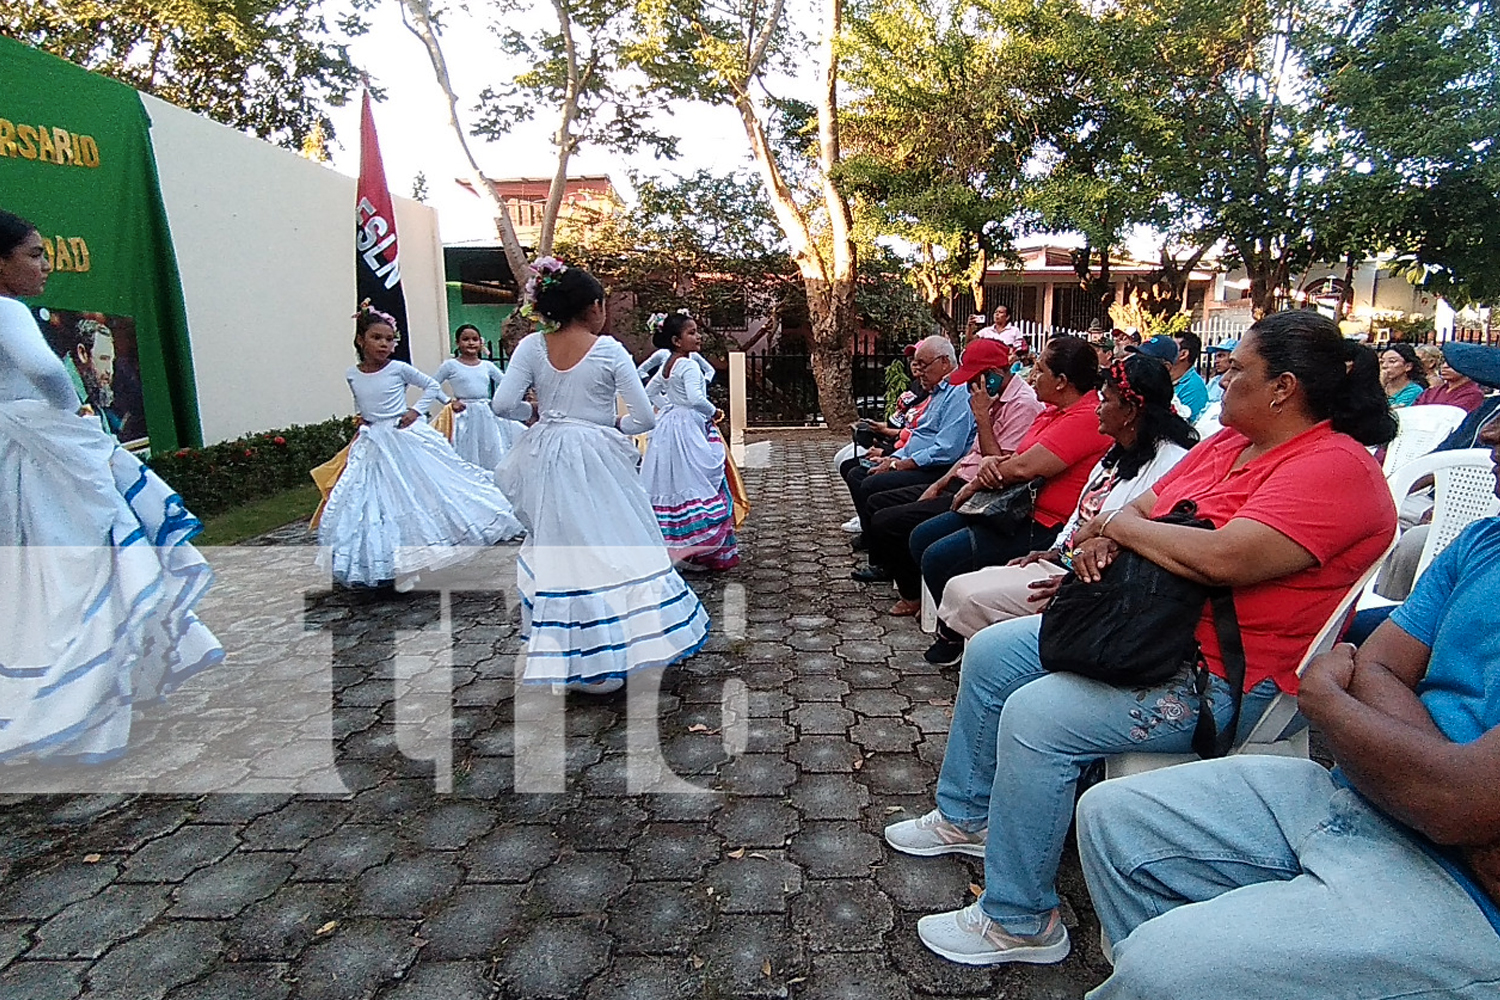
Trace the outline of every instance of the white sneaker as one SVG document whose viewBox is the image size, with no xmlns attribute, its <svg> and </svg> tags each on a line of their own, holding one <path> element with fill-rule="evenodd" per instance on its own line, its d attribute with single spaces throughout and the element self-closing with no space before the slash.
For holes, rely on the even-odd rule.
<svg viewBox="0 0 1500 1000">
<path fill-rule="evenodd" d="M 938 955 L 955 962 L 968 965 L 991 965 L 1007 963 L 1050 964 L 1062 961 L 1070 952 L 1069 936 L 1057 909 L 1051 910 L 1046 927 L 1035 936 L 1019 936 L 1008 932 L 985 915 L 977 901 L 964 909 L 925 916 L 918 921 L 917 930 L 923 944 Z"/>
<path fill-rule="evenodd" d="M 859 517 L 856 515 L 848 521 L 841 525 L 841 530 L 850 534 L 857 534 L 862 531 Z"/>
<path fill-rule="evenodd" d="M 984 857 L 988 828 L 972 833 L 964 831 L 944 819 L 938 810 L 935 809 L 918 819 L 899 822 L 887 827 L 884 832 L 886 842 L 895 849 L 911 855 L 926 857 L 955 853 Z"/>
<path fill-rule="evenodd" d="M 566 686 L 568 690 L 593 695 L 606 695 L 621 690 L 625 685 L 625 679 L 616 677 L 595 681 L 569 681 Z"/>
<path fill-rule="evenodd" d="M 409 593 L 414 589 L 419 581 L 420 577 L 418 573 L 398 575 L 394 581 L 393 588 L 396 593 Z"/>
</svg>

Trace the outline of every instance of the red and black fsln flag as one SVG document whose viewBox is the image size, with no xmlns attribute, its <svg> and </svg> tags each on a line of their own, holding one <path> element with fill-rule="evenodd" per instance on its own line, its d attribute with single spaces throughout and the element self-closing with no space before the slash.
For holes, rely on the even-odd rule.
<svg viewBox="0 0 1500 1000">
<path fill-rule="evenodd" d="M 361 167 L 357 193 L 356 264 L 358 302 L 369 300 L 374 308 L 393 316 L 399 325 L 401 336 L 393 356 L 399 360 L 410 362 L 410 335 L 401 280 L 398 237 L 393 203 L 385 177 L 368 91 L 363 93 L 361 136 Z"/>
</svg>

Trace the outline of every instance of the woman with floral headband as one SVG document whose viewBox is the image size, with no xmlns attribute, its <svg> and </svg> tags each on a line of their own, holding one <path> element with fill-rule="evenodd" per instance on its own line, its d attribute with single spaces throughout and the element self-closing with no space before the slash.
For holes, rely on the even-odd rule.
<svg viewBox="0 0 1500 1000">
<path fill-rule="evenodd" d="M 442 395 L 438 383 L 409 364 L 391 359 L 399 336 L 396 320 L 364 303 L 356 316 L 355 350 L 361 360 L 345 372 L 358 412 L 360 427 L 348 450 L 347 463 L 327 499 L 318 527 L 321 565 L 330 565 L 334 580 L 347 586 L 374 587 L 393 583 L 397 592 L 414 588 L 419 573 L 458 563 L 481 547 L 517 537 L 523 530 L 505 496 L 493 484 L 491 472 L 461 460 L 443 435 L 419 418 Z M 423 390 L 415 406 L 408 405 L 408 386 Z"/>
<path fill-rule="evenodd" d="M 647 394 L 658 410 L 657 424 L 642 462 L 641 477 L 671 555 L 684 569 L 725 570 L 738 565 L 739 557 L 735 535 L 734 502 L 729 490 L 724 446 L 714 422 L 724 416 L 707 397 L 706 381 L 693 359 L 702 343 L 695 319 L 683 312 L 664 317 L 653 333 L 653 343 L 670 355 L 647 386 Z"/>
<path fill-rule="evenodd" d="M 697 651 L 707 637 L 708 613 L 672 566 L 660 528 L 637 472 L 637 453 L 627 436 L 653 429 L 655 419 L 629 352 L 614 338 L 599 335 L 605 324 L 604 289 L 590 273 L 543 257 L 525 289 L 523 311 L 540 319 L 544 328 L 520 341 L 491 404 L 500 417 L 536 422 L 508 453 L 494 476 L 529 531 L 516 566 L 527 649 L 522 681 L 566 686 L 598 695 L 618 690 L 632 671 L 671 664 Z M 625 400 L 627 415 L 617 416 L 617 397 Z M 535 389 L 537 404 L 523 401 L 529 389 Z"/>
<path fill-rule="evenodd" d="M 643 383 L 648 381 L 667 361 L 673 353 L 670 348 L 664 348 L 655 343 L 655 335 L 669 317 L 667 313 L 654 313 L 647 320 L 648 331 L 653 334 L 653 344 L 659 348 L 637 367 L 637 372 Z M 705 382 L 712 382 L 716 372 L 712 364 L 697 351 L 693 350 L 688 357 L 697 365 L 704 375 Z M 687 309 L 679 309 L 675 315 L 686 316 L 691 315 Z"/>
</svg>

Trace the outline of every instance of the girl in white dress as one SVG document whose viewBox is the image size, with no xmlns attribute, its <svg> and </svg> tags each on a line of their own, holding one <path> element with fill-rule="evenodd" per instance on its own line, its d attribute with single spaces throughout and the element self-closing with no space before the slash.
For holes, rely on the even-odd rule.
<svg viewBox="0 0 1500 1000">
<path fill-rule="evenodd" d="M 496 416 L 488 404 L 502 377 L 502 372 L 493 362 L 482 358 L 483 341 L 478 328 L 466 324 L 457 330 L 457 356 L 444 361 L 433 376 L 440 385 L 446 382 L 453 394 L 451 401 L 445 396 L 438 401 L 448 404 L 453 416 L 451 441 L 455 451 L 466 462 L 493 471 L 498 465 L 513 442 L 525 429 L 524 425 Z"/>
<path fill-rule="evenodd" d="M 455 564 L 474 554 L 473 549 L 516 537 L 522 530 L 507 499 L 494 485 L 489 471 L 461 460 L 445 438 L 419 418 L 442 393 L 438 383 L 407 363 L 390 360 L 399 336 L 394 319 L 365 305 L 357 316 L 354 344 L 361 361 L 345 372 L 362 423 L 349 449 L 347 465 L 330 494 L 319 525 L 320 565 L 331 565 L 333 579 L 344 585 L 371 587 L 393 582 L 397 591 L 412 590 L 420 572 Z M 407 386 L 419 387 L 424 393 L 414 408 L 407 405 Z"/>
<path fill-rule="evenodd" d="M 48 347 L 29 309 L 16 298 L 42 294 L 50 269 L 38 231 L 19 217 L 0 211 L 0 482 L 0 621 L 0 759 L 96 762 L 124 754 L 130 735 L 132 705 L 161 697 L 194 673 L 223 660 L 222 646 L 193 610 L 212 582 L 211 569 L 189 542 L 202 528 L 171 488 L 103 431 L 97 418 L 80 416 L 80 400 L 61 361 Z"/>
<path fill-rule="evenodd" d="M 511 498 L 528 532 L 516 568 L 523 605 L 522 625 L 527 644 L 524 682 L 564 683 L 599 694 L 618 689 L 632 670 L 669 665 L 697 651 L 707 636 L 708 616 L 698 599 L 672 566 L 656 518 L 637 473 L 637 453 L 627 436 L 650 430 L 655 422 L 630 355 L 616 339 L 598 334 L 605 324 L 604 288 L 586 271 L 543 258 L 526 292 L 527 304 L 556 329 L 531 334 L 519 343 L 492 403 L 496 414 L 518 420 L 539 419 L 511 450 L 496 472 L 496 480 Z M 629 413 L 617 419 L 616 397 L 623 397 Z M 523 402 L 523 394 L 534 387 L 538 404 Z"/>
<path fill-rule="evenodd" d="M 694 568 L 724 571 L 739 563 L 734 526 L 734 508 L 726 474 L 724 446 L 714 421 L 723 415 L 706 396 L 706 379 L 692 359 L 702 342 L 694 319 L 684 313 L 668 315 L 653 336 L 653 343 L 672 353 L 647 387 L 648 396 L 658 409 L 657 423 L 641 466 L 641 477 L 672 558 Z"/>
</svg>

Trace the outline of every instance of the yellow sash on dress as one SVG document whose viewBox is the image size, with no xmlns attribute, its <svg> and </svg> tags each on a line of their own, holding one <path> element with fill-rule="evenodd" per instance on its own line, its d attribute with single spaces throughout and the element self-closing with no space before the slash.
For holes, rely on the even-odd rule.
<svg viewBox="0 0 1500 1000">
<path fill-rule="evenodd" d="M 734 525 L 737 530 L 748 517 L 751 511 L 751 506 L 746 488 L 741 473 L 734 461 L 731 448 L 726 440 L 724 444 L 725 464 L 725 473 L 734 507 Z"/>
<path fill-rule="evenodd" d="M 328 461 L 310 470 L 310 475 L 320 490 L 322 498 L 309 524 L 309 530 L 316 530 L 331 493 L 346 467 L 350 448 L 346 445 Z"/>
<path fill-rule="evenodd" d="M 455 415 L 453 409 L 453 404 L 450 400 L 431 421 L 431 426 L 446 437 L 450 444 L 453 442 L 454 432 L 454 423 Z"/>
</svg>

